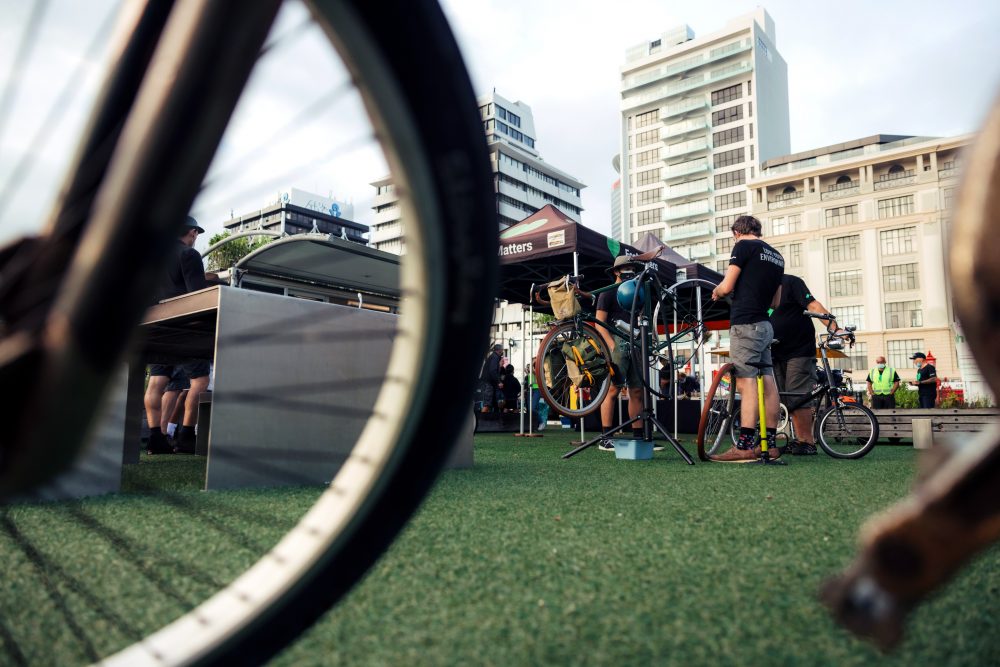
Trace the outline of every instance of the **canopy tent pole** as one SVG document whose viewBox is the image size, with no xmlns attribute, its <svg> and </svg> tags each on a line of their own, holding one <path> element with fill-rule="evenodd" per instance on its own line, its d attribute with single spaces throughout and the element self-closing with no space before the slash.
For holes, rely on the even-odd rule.
<svg viewBox="0 0 1000 667">
<path fill-rule="evenodd" d="M 707 331 L 700 331 L 699 334 L 702 338 L 702 343 L 698 348 L 698 370 L 699 374 L 698 378 L 699 400 L 699 414 L 702 414 L 704 407 L 704 397 L 703 384 L 705 380 L 706 356 L 704 341 Z M 702 298 L 700 286 L 696 291 L 697 301 L 697 314 L 698 322 L 703 323 Z"/>
<path fill-rule="evenodd" d="M 676 356 L 670 360 L 670 376 L 668 379 L 668 387 L 670 387 L 673 399 L 674 419 L 674 439 L 678 438 L 678 393 L 676 382 L 677 371 L 675 362 Z M 676 300 L 673 307 L 673 326 L 674 336 L 678 331 L 677 308 Z"/>
<path fill-rule="evenodd" d="M 522 306 L 521 311 L 521 325 L 520 334 L 521 356 L 521 363 L 522 377 L 525 377 L 524 371 L 525 365 L 525 311 Z M 525 408 L 526 390 L 525 385 L 529 383 L 525 382 L 521 387 L 520 404 L 520 434 L 524 434 L 525 415 L 524 406 Z M 530 417 L 529 419 L 529 433 L 530 431 Z"/>
</svg>

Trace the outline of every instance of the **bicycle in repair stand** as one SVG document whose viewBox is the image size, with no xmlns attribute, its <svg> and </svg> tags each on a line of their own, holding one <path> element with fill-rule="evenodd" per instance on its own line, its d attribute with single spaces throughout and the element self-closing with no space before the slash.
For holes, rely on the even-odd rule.
<svg viewBox="0 0 1000 667">
<path fill-rule="evenodd" d="M 828 350 L 842 350 L 846 343 L 853 347 L 855 327 L 846 327 L 845 333 L 820 334 L 817 339 L 822 366 L 822 376 L 814 388 L 807 394 L 783 392 L 779 395 L 789 414 L 808 405 L 818 412 L 814 427 L 815 442 L 830 456 L 841 459 L 860 459 L 873 449 L 879 437 L 879 425 L 876 417 L 868 408 L 854 401 L 843 388 L 842 373 L 830 367 Z M 739 432 L 740 416 L 740 400 L 736 390 L 735 366 L 730 362 L 719 369 L 708 393 L 700 422 L 697 442 L 699 459 L 708 461 L 727 444 L 735 444 Z M 761 430 L 761 461 L 764 457 L 766 434 L 764 429 L 763 396 L 763 365 L 750 364 L 758 368 L 757 380 Z M 827 321 L 835 319 L 833 315 L 817 314 L 805 310 L 804 315 Z M 777 444 L 768 442 L 767 449 L 773 449 Z M 779 432 L 779 438 L 788 436 Z"/>
<path fill-rule="evenodd" d="M 611 353 L 601 333 L 601 328 L 615 338 L 615 344 L 627 346 L 633 364 L 638 364 L 643 386 L 643 407 L 639 415 L 583 443 L 562 456 L 568 459 L 637 421 L 642 419 L 644 440 L 652 441 L 654 427 L 689 465 L 695 463 L 689 454 L 656 418 L 653 411 L 652 396 L 669 399 L 671 389 L 664 393 L 651 380 L 651 371 L 666 372 L 672 379 L 677 359 L 674 348 L 690 348 L 692 354 L 704 342 L 706 331 L 703 311 L 690 296 L 695 290 L 711 290 L 716 285 L 701 279 L 684 280 L 669 287 L 663 285 L 655 261 L 645 263 L 642 272 L 632 280 L 614 284 L 589 292 L 580 291 L 576 284 L 578 277 L 566 277 L 542 287 L 548 290 L 556 315 L 560 318 L 541 342 L 535 368 L 542 397 L 557 413 L 572 418 L 582 418 L 598 410 L 613 385 L 612 379 L 617 370 L 611 360 Z M 624 322 L 605 323 L 582 309 L 574 295 L 586 296 L 596 301 L 596 295 L 616 289 L 630 311 L 630 319 L 635 325 Z M 712 306 L 706 297 L 706 309 Z M 532 298 L 537 300 L 537 292 L 533 291 Z"/>
</svg>

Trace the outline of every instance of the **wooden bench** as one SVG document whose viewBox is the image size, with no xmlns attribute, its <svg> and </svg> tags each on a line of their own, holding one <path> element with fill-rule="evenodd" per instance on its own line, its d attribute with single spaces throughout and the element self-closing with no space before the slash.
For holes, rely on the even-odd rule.
<svg viewBox="0 0 1000 667">
<path fill-rule="evenodd" d="M 965 433 L 984 431 L 1000 423 L 1000 408 L 972 408 L 966 409 L 956 408 L 936 409 L 905 409 L 873 410 L 879 422 L 880 440 L 892 438 L 913 438 L 913 419 L 931 419 L 931 431 L 936 434 Z"/>
</svg>

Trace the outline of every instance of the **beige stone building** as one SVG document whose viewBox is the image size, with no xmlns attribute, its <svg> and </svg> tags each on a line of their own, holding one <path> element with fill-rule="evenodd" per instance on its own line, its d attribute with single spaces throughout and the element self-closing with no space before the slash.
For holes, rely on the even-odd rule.
<svg viewBox="0 0 1000 667">
<path fill-rule="evenodd" d="M 855 369 L 855 381 L 862 380 L 878 355 L 883 354 L 904 380 L 913 380 L 916 371 L 908 357 L 917 351 L 934 354 L 939 377 L 966 381 L 972 394 L 981 393 L 977 383 L 981 379 L 956 327 L 946 272 L 946 250 L 951 204 L 958 182 L 962 149 L 972 140 L 970 135 L 942 139 L 879 135 L 764 161 L 758 177 L 749 181 L 752 214 L 763 222 L 765 239 L 786 257 L 786 271 L 802 277 L 814 295 L 839 317 L 839 323 L 858 325 L 857 346 L 840 366 Z M 727 254 L 732 238 L 717 238 L 716 256 Z"/>
</svg>

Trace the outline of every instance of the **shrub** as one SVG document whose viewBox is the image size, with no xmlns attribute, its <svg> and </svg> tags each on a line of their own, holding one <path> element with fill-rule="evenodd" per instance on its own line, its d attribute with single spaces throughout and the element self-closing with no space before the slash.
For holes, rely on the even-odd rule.
<svg viewBox="0 0 1000 667">
<path fill-rule="evenodd" d="M 896 407 L 900 409 L 912 409 L 919 408 L 918 393 L 915 389 L 912 389 L 906 385 L 901 383 L 899 388 L 895 395 L 896 399 Z"/>
</svg>

